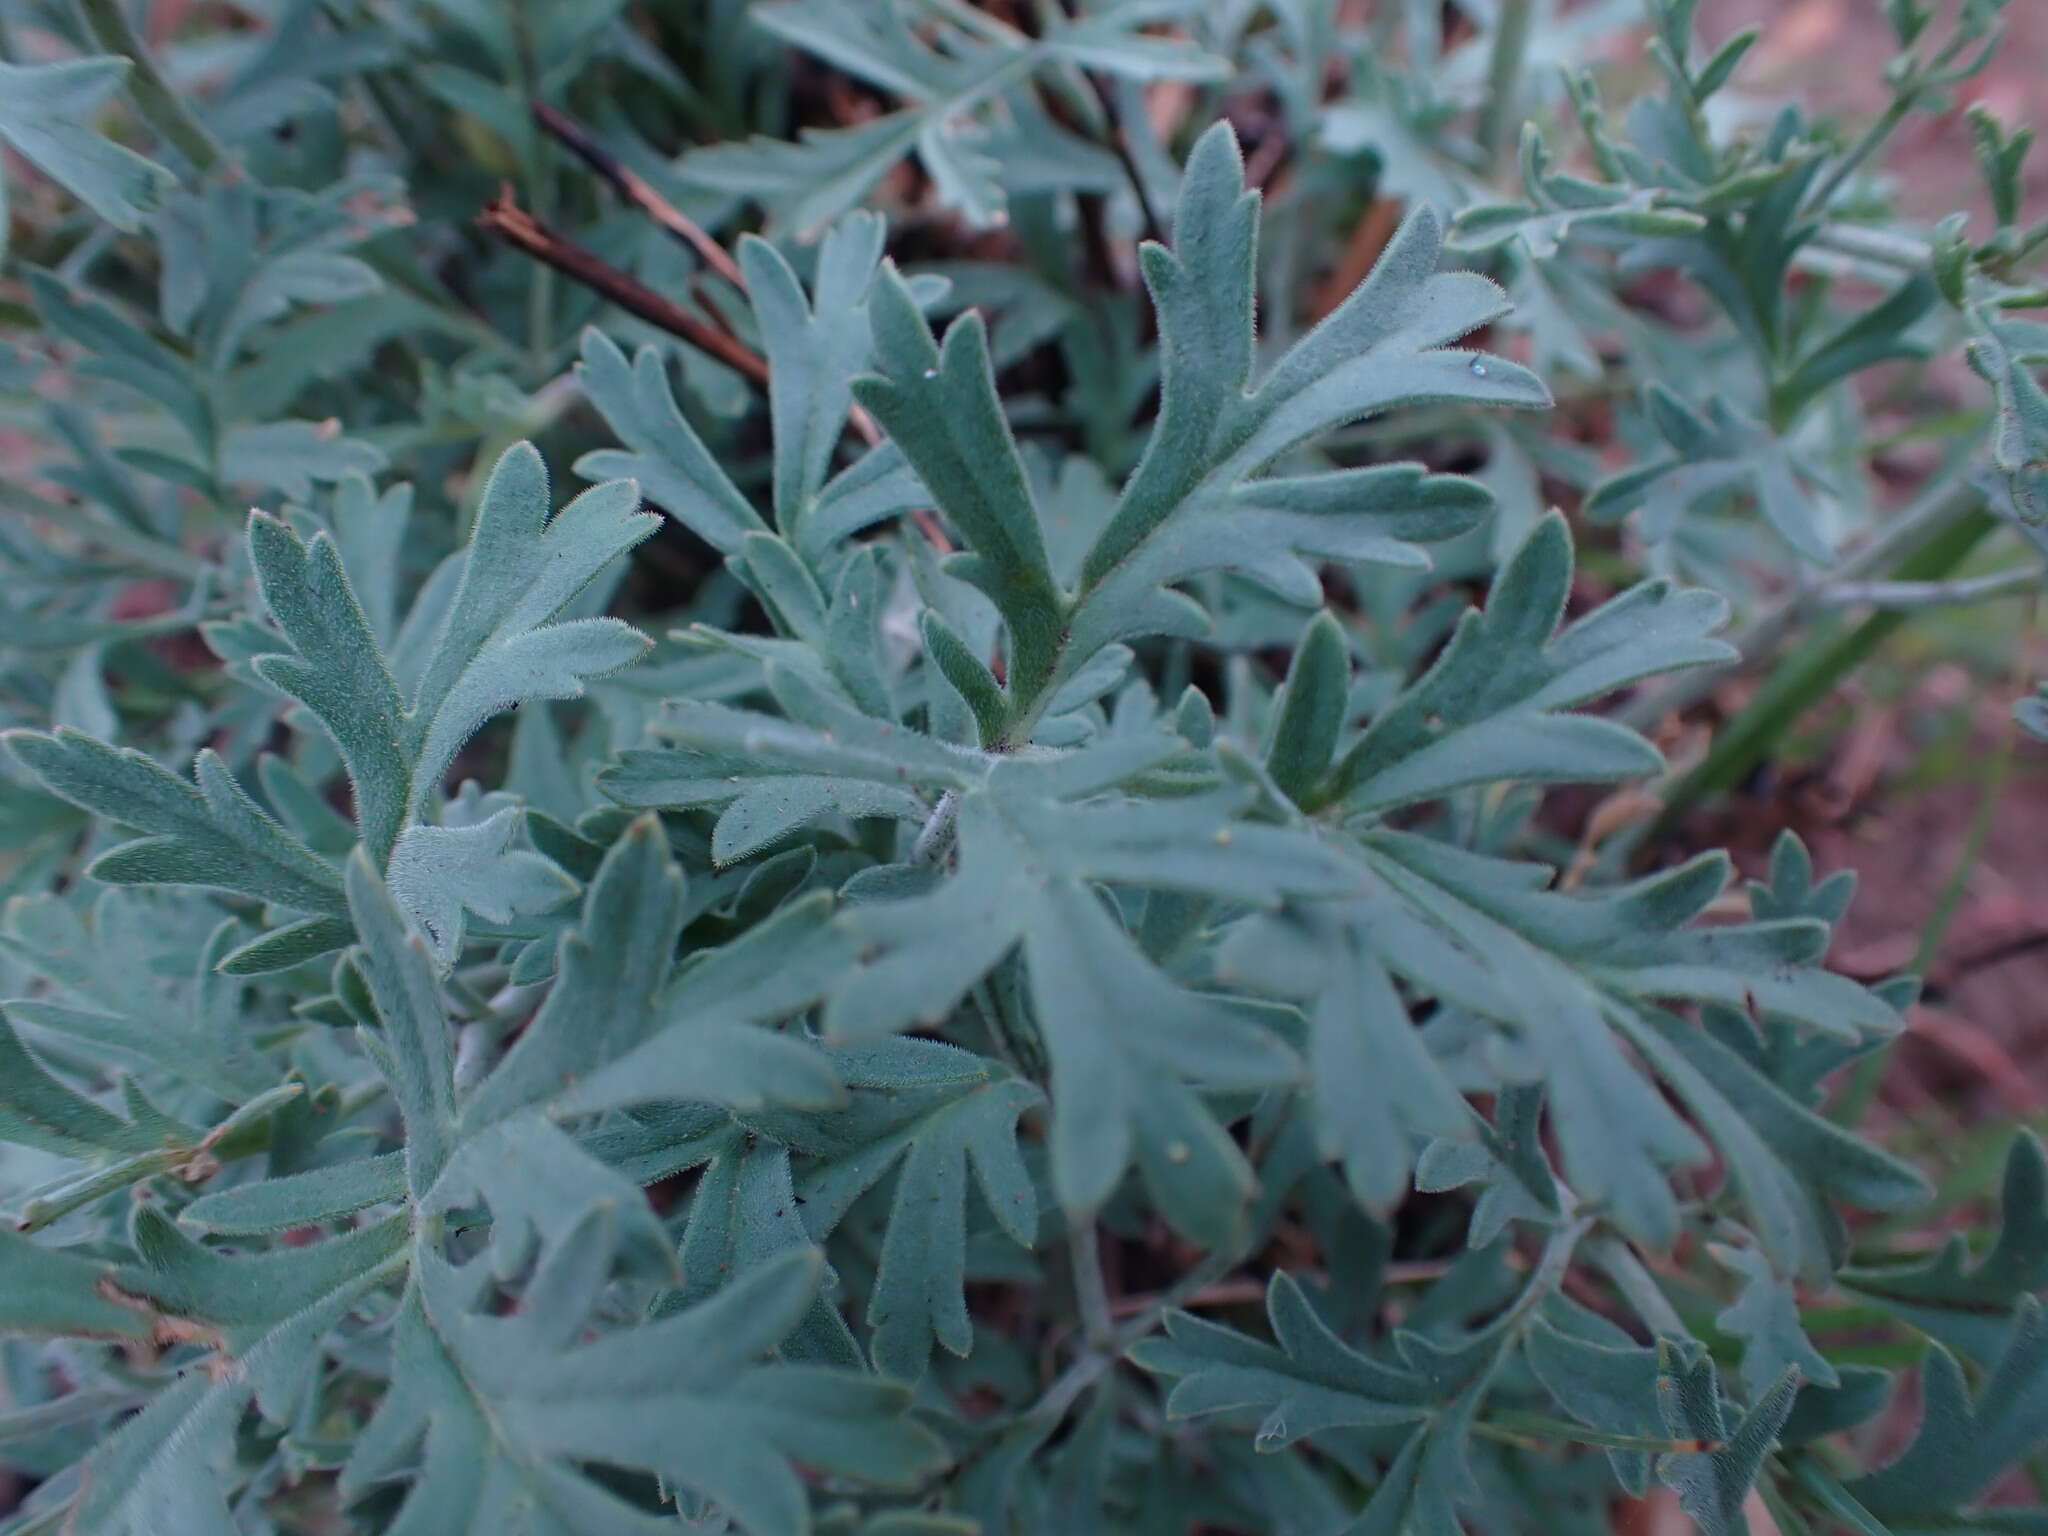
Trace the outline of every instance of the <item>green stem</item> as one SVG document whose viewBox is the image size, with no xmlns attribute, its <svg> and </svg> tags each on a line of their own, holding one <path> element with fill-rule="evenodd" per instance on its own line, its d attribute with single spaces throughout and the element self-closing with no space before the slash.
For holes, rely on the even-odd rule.
<svg viewBox="0 0 2048 1536">
<path fill-rule="evenodd" d="M 2008 716 L 1998 746 L 1985 766 L 1979 794 L 1959 853 L 1924 925 L 1911 967 L 1913 973 L 1924 977 L 1935 958 L 1961 902 L 1970 875 L 1981 858 L 2014 757 L 2017 743 L 2017 724 Z M 1881 1048 L 1858 1061 L 1828 1114 L 1838 1123 L 1853 1128 L 1862 1122 L 1878 1092 L 1890 1060 L 1890 1050 Z M 2017 646 L 2024 667 L 2026 645 Z"/>
<path fill-rule="evenodd" d="M 555 273 L 547 262 L 534 262 L 531 269 L 527 308 L 528 347 L 536 370 L 544 373 L 549 366 L 554 313 Z M 544 224 L 551 223 L 556 214 L 552 168 L 553 143 L 529 121 L 525 126 L 523 155 L 528 205 L 535 219 Z M 514 7 L 516 67 L 521 100 L 532 102 L 541 100 L 539 70 L 533 51 L 528 8 L 523 1 Z"/>
<path fill-rule="evenodd" d="M 458 511 L 460 535 L 466 540 L 474 527 L 491 466 L 517 442 L 536 438 L 550 427 L 583 396 L 572 372 L 563 372 L 538 388 L 529 396 L 525 408 L 513 416 L 501 420 L 492 432 L 480 439 Z"/>
<path fill-rule="evenodd" d="M 1075 1220 L 1070 1231 L 1070 1263 L 1085 1340 L 1097 1349 L 1106 1347 L 1114 1335 L 1115 1329 L 1103 1274 L 1097 1229 L 1092 1218 Z"/>
<path fill-rule="evenodd" d="M 1832 1472 L 1810 1457 L 1801 1457 L 1793 1465 L 1793 1475 L 1797 1483 L 1817 1498 L 1830 1513 L 1846 1523 L 1849 1529 L 1865 1531 L 1883 1528 L 1865 1508 L 1849 1494 Z"/>
<path fill-rule="evenodd" d="M 1588 1256 L 1591 1262 L 1606 1273 L 1643 1323 L 1656 1335 L 1677 1338 L 1689 1337 L 1690 1332 L 1658 1284 L 1626 1242 L 1617 1238 L 1605 1237 L 1591 1245 Z"/>
<path fill-rule="evenodd" d="M 1755 1485 L 1757 1494 L 1764 1504 L 1766 1510 L 1782 1536 L 1812 1536 L 1812 1527 L 1768 1478 L 1762 1478 Z"/>
<path fill-rule="evenodd" d="M 128 84 L 141 115 L 203 176 L 225 160 L 225 151 L 209 130 L 190 111 L 165 79 L 118 0 L 74 0 L 76 15 L 99 47 L 129 60 L 131 67 Z"/>
<path fill-rule="evenodd" d="M 1502 0 L 1489 57 L 1487 96 L 1478 131 L 1479 142 L 1489 163 L 1497 162 L 1508 145 L 1510 126 L 1518 116 L 1517 107 L 1533 17 L 1532 0 Z"/>
<path fill-rule="evenodd" d="M 1519 1296 L 1496 1326 L 1502 1328 L 1505 1335 L 1512 1337 L 1549 1295 L 1558 1289 L 1577 1247 L 1597 1222 L 1597 1214 L 1581 1206 L 1562 1180 L 1556 1180 L 1560 1205 L 1560 1222 L 1552 1231 Z"/>
<path fill-rule="evenodd" d="M 1694 669 L 1655 693 L 1633 700 L 1618 713 L 1622 722 L 1636 729 L 1646 729 L 1668 714 L 1680 712 L 1708 694 L 1730 672 L 1766 659 L 1796 630 L 1814 608 L 1816 589 L 1805 588 L 1786 594 L 1730 638 L 1738 659 L 1724 664 Z M 1870 541 L 1842 561 L 1833 574 L 1837 582 L 1853 581 L 1878 574 L 1981 506 L 1982 495 L 1960 474 L 1934 488 L 1888 522 Z"/>
<path fill-rule="evenodd" d="M 1911 617 L 1907 611 L 1894 610 L 1876 613 L 1845 635 L 1824 631 L 1768 679 L 1755 698 L 1726 726 L 1704 760 L 1665 794 L 1665 807 L 1646 835 L 1651 842 L 1668 832 L 1682 814 L 1702 797 L 1733 787 L 1783 738 L 1789 725 L 1865 661 Z M 1907 580 L 1938 580 L 1947 576 L 1995 526 L 1989 514 L 1977 506 L 1901 564 L 1898 574 Z"/>
<path fill-rule="evenodd" d="M 1864 583 L 1830 583 L 1818 593 L 1820 603 L 1830 607 L 1869 606 L 1887 610 L 1923 610 L 1931 608 L 1970 605 L 2008 596 L 2032 595 L 2041 589 L 2044 574 L 2038 565 L 2028 565 L 1975 577 L 1936 582 L 1879 581 Z"/>
<path fill-rule="evenodd" d="M 1960 852 L 1922 932 L 1912 967 L 1915 974 L 1926 975 L 1957 912 L 1970 875 L 1985 847 L 2015 755 L 2018 734 L 2017 721 L 2007 711 L 1997 746 L 1985 766 L 1979 796 Z M 2020 691 L 2027 675 L 2027 657 L 2033 624 L 2023 624 L 2016 639 L 2015 692 Z"/>
<path fill-rule="evenodd" d="M 138 1153 L 102 1166 L 94 1166 L 61 1183 L 46 1187 L 26 1199 L 12 1225 L 14 1232 L 33 1233 L 91 1202 L 167 1171 L 192 1156 L 192 1148 L 171 1148 Z"/>
<path fill-rule="evenodd" d="M 1539 1414 L 1506 1409 L 1473 1423 L 1473 1432 L 1481 1436 L 1514 1443 L 1541 1446 L 1563 1442 L 1658 1454 L 1682 1452 L 1695 1449 L 1697 1442 L 1610 1432 Z"/>
<path fill-rule="evenodd" d="M 1144 1311 L 1113 1331 L 1104 1348 L 1088 1349 L 1066 1369 L 1021 1418 L 1061 1418 L 1082 1393 L 1114 1365 L 1123 1353 L 1161 1327 L 1170 1313 L 1191 1296 L 1237 1267 L 1248 1256 L 1244 1253 L 1218 1251 L 1191 1270 Z"/>
<path fill-rule="evenodd" d="M 1913 272 L 1925 271 L 1932 257 L 1931 247 L 1924 238 L 1853 224 L 1825 224 L 1815 231 L 1809 243 L 1814 247 L 1854 259 Z"/>
<path fill-rule="evenodd" d="M 1841 187 L 1882 145 L 1910 112 L 1918 96 L 1918 90 L 1910 87 L 1899 94 L 1835 166 L 1821 184 L 1807 196 L 1806 207 L 1824 209 Z"/>
<path fill-rule="evenodd" d="M 433 312 L 428 324 L 434 324 L 478 347 L 506 356 L 516 355 L 516 347 L 477 315 L 453 302 L 445 292 L 424 286 L 399 263 L 366 246 L 357 248 L 352 254 L 372 269 L 383 283 Z"/>
</svg>

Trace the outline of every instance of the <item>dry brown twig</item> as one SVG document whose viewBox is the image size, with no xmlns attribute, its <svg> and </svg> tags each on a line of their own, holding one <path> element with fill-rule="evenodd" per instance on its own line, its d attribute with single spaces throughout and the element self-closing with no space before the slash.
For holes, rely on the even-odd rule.
<svg viewBox="0 0 2048 1536">
<path fill-rule="evenodd" d="M 713 237 L 665 198 L 661 193 L 604 147 L 577 122 L 547 103 L 536 99 L 529 104 L 534 123 L 569 150 L 612 186 L 617 193 L 691 250 L 714 272 L 741 292 L 746 286 L 736 262 Z"/>
<path fill-rule="evenodd" d="M 763 385 L 769 378 L 769 363 L 734 333 L 700 288 L 694 290 L 711 320 L 699 318 L 519 207 L 509 184 L 477 217 L 478 226 L 648 322 Z M 546 103 L 535 101 L 530 107 L 535 123 L 573 153 L 644 214 L 694 252 L 706 266 L 744 295 L 747 288 L 739 266 L 717 241 L 599 143 L 580 124 Z M 870 448 L 880 442 L 883 434 L 871 415 L 857 403 L 848 403 L 847 426 Z M 954 547 L 933 511 L 918 508 L 911 515 L 925 537 L 943 555 Z"/>
<path fill-rule="evenodd" d="M 608 263 L 519 207 L 508 183 L 477 217 L 478 226 L 641 318 L 762 384 L 768 380 L 768 365 L 760 355 L 734 337 L 685 310 L 634 277 Z"/>
</svg>

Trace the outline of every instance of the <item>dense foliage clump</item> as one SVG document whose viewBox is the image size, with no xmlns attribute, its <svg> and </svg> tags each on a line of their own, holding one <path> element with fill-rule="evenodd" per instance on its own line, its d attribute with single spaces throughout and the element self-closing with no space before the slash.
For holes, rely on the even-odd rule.
<svg viewBox="0 0 2048 1536">
<path fill-rule="evenodd" d="M 1701 50 L 1691 4 L 1117 0 L 1092 5 L 277 1 L 148 29 L 155 6 L 1 4 L 0 137 L 11 149 L 0 639 L 0 1132 L 13 1229 L 0 1233 L 0 1458 L 22 1476 L 8 1532 L 937 1532 L 1594 1533 L 1659 1483 L 1703 1532 L 2041 1532 L 2007 1475 L 2048 1443 L 2048 1166 L 2031 1136 L 2012 1142 L 1996 1236 L 1917 1255 L 1885 1241 L 1931 1194 L 1918 1171 L 1854 1131 L 1854 1074 L 1901 1029 L 1914 978 L 1862 985 L 1822 963 L 1851 888 L 1789 836 L 1746 888 L 1720 854 L 1661 861 L 1643 836 L 1748 768 L 1753 719 L 1678 773 L 1641 733 L 1825 609 L 1988 599 L 2035 582 L 2048 490 L 2039 250 L 2017 195 L 2027 136 L 1975 119 L 1993 228 L 1902 221 L 1874 173 L 1889 129 L 1949 101 L 1998 41 L 1999 3 L 1889 0 L 1891 107 L 1867 132 L 1750 110 L 1734 83 L 1753 33 Z M 1879 483 L 1869 392 L 1951 353 L 1985 390 L 1903 509 Z M 1650 782 L 1649 812 L 1567 840 L 1544 789 Z M 1913 1391 L 1859 1345 L 1917 1344 L 1919 1430 L 1875 1457 L 1866 1427 Z M 1640 24 L 1653 73 L 1601 83 L 1576 65 L 1600 33 Z M 1829 681 L 1805 670 L 1761 698 L 1766 726 Z"/>
</svg>

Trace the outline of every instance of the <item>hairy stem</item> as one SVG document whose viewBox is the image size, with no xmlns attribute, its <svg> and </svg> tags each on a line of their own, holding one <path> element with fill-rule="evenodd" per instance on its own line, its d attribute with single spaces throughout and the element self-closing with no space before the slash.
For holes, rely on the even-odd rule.
<svg viewBox="0 0 2048 1536">
<path fill-rule="evenodd" d="M 948 789 L 943 794 L 914 840 L 909 862 L 915 865 L 929 864 L 942 859 L 952 842 L 960 798 L 958 790 Z"/>
<path fill-rule="evenodd" d="M 1517 107 L 1533 17 L 1532 0 L 1502 0 L 1495 28 L 1489 60 L 1487 96 L 1478 131 L 1479 142 L 1490 164 L 1499 160 L 1510 144 L 1511 126 L 1518 116 Z"/>
</svg>

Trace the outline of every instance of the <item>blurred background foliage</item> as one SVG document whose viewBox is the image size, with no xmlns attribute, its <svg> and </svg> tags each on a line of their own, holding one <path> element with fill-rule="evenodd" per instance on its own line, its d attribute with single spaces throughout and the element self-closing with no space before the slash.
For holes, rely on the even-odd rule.
<svg viewBox="0 0 2048 1536">
<path fill-rule="evenodd" d="M 2039 611 L 2038 442 L 2024 382 L 2043 341 L 2027 320 L 2048 162 L 2011 138 L 2047 119 L 2048 6 L 1863 0 L 1584 0 L 1234 0 L 1155 6 L 1157 25 L 1115 31 L 1047 0 L 931 0 L 904 31 L 891 7 L 826 0 L 273 0 L 0 0 L 0 137 L 9 143 L 0 327 L 0 725 L 68 723 L 184 760 L 203 742 L 245 767 L 273 729 L 269 711 L 227 691 L 197 625 L 233 610 L 248 581 L 237 537 L 248 504 L 330 507 L 399 478 L 415 487 L 408 585 L 467 534 L 487 464 L 522 436 L 562 467 L 633 441 L 617 413 L 595 410 L 574 373 L 584 326 L 657 349 L 693 422 L 750 492 L 770 477 L 744 318 L 721 253 L 742 228 L 802 238 L 848 207 L 884 209 L 905 271 L 951 283 L 939 310 L 982 309 L 1019 434 L 1126 474 L 1154 393 L 1134 242 L 1160 230 L 1192 132 L 1228 116 L 1267 199 L 1260 327 L 1270 348 L 1305 330 L 1356 284 L 1416 203 L 1455 215 L 1454 246 L 1505 282 L 1519 306 L 1488 341 L 1551 379 L 1560 409 L 1510 421 L 1406 416 L 1349 430 L 1339 460 L 1410 454 L 1485 478 L 1502 511 L 1422 577 L 1384 576 L 1347 594 L 1380 688 L 1434 651 L 1452 604 L 1553 503 L 1567 509 L 1581 548 L 1575 611 L 1654 571 L 1718 587 L 1734 604 L 1745 664 L 1623 706 L 1667 751 L 1669 776 L 1619 794 L 1552 794 L 1525 841 L 1590 880 L 1724 846 L 1759 876 L 1781 831 L 1798 831 L 1821 869 L 1860 872 L 1831 959 L 1859 979 L 1924 975 L 1909 1034 L 1836 1107 L 1939 1178 L 1939 1210 L 1868 1241 L 1933 1245 L 1985 1216 L 2016 1124 L 2048 1127 L 2048 755 L 2013 715 L 2048 669 Z M 665 644 L 647 670 L 470 748 L 537 805 L 579 807 L 587 777 L 662 691 L 719 689 L 718 661 Z M 670 523 L 620 578 L 618 607 L 668 623 L 745 619 L 748 601 L 702 542 Z M 1200 676 L 1217 692 L 1269 690 L 1301 615 L 1246 587 L 1219 602 L 1231 626 Z M 0 784 L 0 890 L 41 891 L 79 831 L 20 777 Z M 1767 255 L 1713 243 L 1730 209 L 1752 230 L 1787 196 L 1783 247 Z M 29 77 L 52 61 L 113 52 L 139 60 L 127 78 Z M 0 946 L 0 981 L 25 985 L 17 935 Z M 8 1183 L 36 1183 L 33 1153 L 6 1151 Z M 1852 1354 L 1864 1316 L 1835 1318 Z"/>
</svg>

